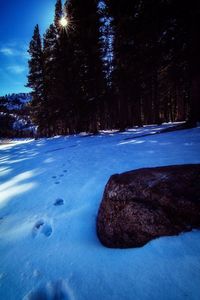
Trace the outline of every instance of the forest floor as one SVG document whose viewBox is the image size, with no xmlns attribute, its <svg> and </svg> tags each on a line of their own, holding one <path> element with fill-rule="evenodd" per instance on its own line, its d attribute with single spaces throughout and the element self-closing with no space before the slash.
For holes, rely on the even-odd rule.
<svg viewBox="0 0 200 300">
<path fill-rule="evenodd" d="M 195 230 L 173 237 L 165 237 L 153 240 L 143 247 L 135 249 L 108 249 L 101 245 L 96 235 L 96 218 L 106 182 L 112 174 L 123 172 L 144 167 L 152 167 L 179 164 L 200 163 L 200 127 L 161 134 L 155 134 L 170 125 L 137 127 L 121 133 L 109 132 L 103 132 L 99 135 L 83 137 L 81 135 L 32 140 L 16 140 L 9 144 L 0 144 L 0 300 L 51 300 L 55 299 L 90 300 L 158 300 L 181 300 L 185 299 L 200 300 L 200 231 Z"/>
</svg>

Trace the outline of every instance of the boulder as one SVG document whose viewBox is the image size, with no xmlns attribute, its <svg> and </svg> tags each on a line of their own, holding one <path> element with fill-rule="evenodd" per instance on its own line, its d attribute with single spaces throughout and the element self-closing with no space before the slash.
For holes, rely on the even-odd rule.
<svg viewBox="0 0 200 300">
<path fill-rule="evenodd" d="M 101 204 L 99 210 L 97 220 L 97 233 L 99 238 L 103 245 L 113 248 L 122 248 L 139 247 L 144 245 L 151 240 L 158 237 L 176 235 L 182 232 L 189 231 L 195 228 L 200 228 L 200 164 L 196 165 L 177 165 L 161 167 L 140 169 L 124 173 L 111 176 L 106 186 Z"/>
</svg>

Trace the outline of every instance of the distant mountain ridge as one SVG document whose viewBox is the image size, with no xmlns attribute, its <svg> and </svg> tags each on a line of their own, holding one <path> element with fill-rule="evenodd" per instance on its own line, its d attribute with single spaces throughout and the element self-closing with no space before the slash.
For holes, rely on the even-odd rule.
<svg viewBox="0 0 200 300">
<path fill-rule="evenodd" d="M 14 93 L 12 94 L 8 94 L 2 97 L 0 97 L 0 105 L 4 105 L 5 106 L 9 105 L 10 107 L 11 110 L 12 108 L 12 106 L 18 108 L 16 107 L 20 107 L 30 102 L 32 98 L 30 93 L 17 93 L 19 94 Z"/>
<path fill-rule="evenodd" d="M 33 136 L 36 129 L 31 120 L 30 115 L 30 108 L 29 104 L 32 99 L 31 94 L 27 93 L 20 93 L 18 94 L 14 93 L 10 94 L 0 97 L 0 137 L 16 137 L 20 136 L 26 137 Z"/>
</svg>

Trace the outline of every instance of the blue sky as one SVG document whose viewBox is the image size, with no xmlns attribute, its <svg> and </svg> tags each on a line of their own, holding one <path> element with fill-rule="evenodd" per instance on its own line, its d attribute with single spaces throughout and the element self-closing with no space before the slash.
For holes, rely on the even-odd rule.
<svg viewBox="0 0 200 300">
<path fill-rule="evenodd" d="M 28 64 L 27 65 L 28 58 L 28 54 L 27 52 L 28 46 L 33 34 L 34 25 L 39 24 L 42 35 L 53 20 L 55 0 L 0 0 L 0 96 L 10 93 L 26 92 L 30 90 L 24 87 L 27 82 Z"/>
</svg>

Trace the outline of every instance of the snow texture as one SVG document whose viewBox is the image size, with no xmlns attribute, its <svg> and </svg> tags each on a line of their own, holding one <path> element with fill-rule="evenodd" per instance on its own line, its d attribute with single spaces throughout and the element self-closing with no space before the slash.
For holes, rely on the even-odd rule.
<svg viewBox="0 0 200 300">
<path fill-rule="evenodd" d="M 101 245 L 96 235 L 96 217 L 106 182 L 112 174 L 144 167 L 151 167 L 176 164 L 200 163 L 200 128 L 191 129 L 154 135 L 155 132 L 170 125 L 157 126 L 147 126 L 143 128 L 136 128 L 123 133 L 109 132 L 104 132 L 96 136 L 81 136 L 59 137 L 48 139 L 14 141 L 10 144 L 0 145 L 0 300 L 50 300 L 55 299 L 90 300 L 158 300 L 181 300 L 185 299 L 200 300 L 200 231 L 194 231 L 174 237 L 166 237 L 157 239 L 140 248 L 123 250 L 117 249 L 107 249 Z"/>
</svg>

